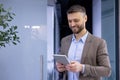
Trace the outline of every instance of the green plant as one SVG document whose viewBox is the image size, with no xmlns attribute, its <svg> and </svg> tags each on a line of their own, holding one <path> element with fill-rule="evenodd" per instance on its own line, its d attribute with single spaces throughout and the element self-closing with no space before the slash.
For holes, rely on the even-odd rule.
<svg viewBox="0 0 120 80">
<path fill-rule="evenodd" d="M 5 9 L 3 8 L 3 4 L 0 4 L 0 49 L 2 47 L 6 47 L 6 45 L 11 43 L 15 45 L 17 45 L 17 44 L 19 41 L 20 43 L 19 38 L 17 35 L 18 31 L 17 33 L 17 26 L 15 25 L 10 25 L 10 22 L 15 18 L 12 18 L 16 15 L 13 13 L 9 11 L 12 9 L 8 8 L 10 9 Z"/>
</svg>

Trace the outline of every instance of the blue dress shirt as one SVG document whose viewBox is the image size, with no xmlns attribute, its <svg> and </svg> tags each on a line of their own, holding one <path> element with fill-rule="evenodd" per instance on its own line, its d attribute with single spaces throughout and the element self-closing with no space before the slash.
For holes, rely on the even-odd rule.
<svg viewBox="0 0 120 80">
<path fill-rule="evenodd" d="M 76 40 L 74 35 L 73 34 L 72 40 L 68 53 L 68 57 L 71 62 L 72 60 L 81 62 L 81 58 L 84 45 L 88 34 L 88 31 L 86 34 L 77 41 Z M 79 72 L 72 72 L 68 71 L 68 80 L 79 80 Z"/>
</svg>

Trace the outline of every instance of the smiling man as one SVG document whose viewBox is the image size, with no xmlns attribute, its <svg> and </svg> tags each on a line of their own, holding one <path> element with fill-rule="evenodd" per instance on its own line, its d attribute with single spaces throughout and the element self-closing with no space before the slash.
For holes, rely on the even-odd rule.
<svg viewBox="0 0 120 80">
<path fill-rule="evenodd" d="M 69 8 L 67 12 L 67 16 L 69 27 L 72 31 L 74 33 L 65 37 L 61 40 L 61 47 L 60 52 L 59 54 L 63 55 L 67 55 L 70 61 L 71 61 L 70 64 L 66 65 L 66 66 L 61 63 L 58 63 L 57 61 L 56 65 L 58 72 L 62 73 L 63 75 L 63 76 L 62 80 L 102 80 L 102 77 L 109 77 L 111 73 L 111 67 L 108 53 L 107 49 L 107 45 L 105 40 L 92 35 L 86 28 L 87 17 L 85 8 L 83 6 L 77 5 L 73 5 L 73 6 Z"/>
</svg>

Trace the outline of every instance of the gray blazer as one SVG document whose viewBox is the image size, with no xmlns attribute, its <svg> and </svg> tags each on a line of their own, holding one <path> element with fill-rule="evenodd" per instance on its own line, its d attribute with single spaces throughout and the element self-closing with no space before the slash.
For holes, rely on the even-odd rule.
<svg viewBox="0 0 120 80">
<path fill-rule="evenodd" d="M 102 39 L 94 36 L 92 34 L 88 33 L 88 34 L 83 50 L 82 55 L 81 64 L 84 64 L 85 65 L 85 69 L 84 73 L 80 73 L 79 77 L 80 79 L 81 80 L 102 80 L 101 76 L 102 77 L 106 77 L 110 76 L 111 72 L 111 67 L 109 59 L 108 51 L 107 50 L 107 46 L 105 40 Z M 72 35 L 68 35 L 70 36 L 64 37 L 61 41 L 61 42 L 60 54 L 63 54 L 68 56 L 68 52 L 71 42 L 72 39 Z M 63 76 L 62 80 L 67 80 L 67 71 L 66 71 L 62 73 L 63 75 Z"/>
</svg>

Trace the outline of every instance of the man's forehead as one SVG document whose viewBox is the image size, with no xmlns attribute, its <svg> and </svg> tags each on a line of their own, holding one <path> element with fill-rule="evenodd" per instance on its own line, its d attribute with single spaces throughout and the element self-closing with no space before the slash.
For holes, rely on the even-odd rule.
<svg viewBox="0 0 120 80">
<path fill-rule="evenodd" d="M 75 13 L 71 13 L 66 16 L 69 18 L 74 18 L 81 17 L 83 14 L 79 12 Z"/>
</svg>

